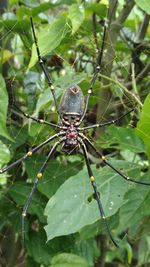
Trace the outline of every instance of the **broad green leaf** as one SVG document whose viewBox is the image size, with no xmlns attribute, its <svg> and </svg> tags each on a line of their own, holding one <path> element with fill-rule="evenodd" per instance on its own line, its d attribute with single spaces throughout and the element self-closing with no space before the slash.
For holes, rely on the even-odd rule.
<svg viewBox="0 0 150 267">
<path fill-rule="evenodd" d="M 30 28 L 31 27 L 29 19 L 24 19 L 20 21 L 18 21 L 16 17 L 14 15 L 14 13 L 12 17 L 11 16 L 7 18 L 3 19 L 0 19 L 0 27 L 4 27 L 9 33 L 9 31 L 16 32 L 22 34 L 22 29 L 23 31 L 23 33 L 28 35 L 28 31 Z"/>
<path fill-rule="evenodd" d="M 79 28 L 84 20 L 84 10 L 82 5 L 76 4 L 74 4 L 69 7 L 69 12 L 68 17 L 71 21 L 72 25 L 72 34 L 74 34 Z"/>
<path fill-rule="evenodd" d="M 46 207 L 45 213 L 47 217 L 47 225 L 45 228 L 47 235 L 48 240 L 61 235 L 65 235 L 79 231 L 83 227 L 87 225 L 91 224 L 100 219 L 100 216 L 96 200 L 92 198 L 93 194 L 93 191 L 89 181 L 87 173 L 87 169 L 84 167 L 82 171 L 78 172 L 78 174 L 74 176 L 69 179 L 61 186 L 53 197 L 49 201 Z M 101 197 L 104 209 L 107 217 L 111 216 L 116 213 L 123 203 L 124 194 L 125 194 L 128 188 L 128 183 L 117 174 L 113 171 L 105 167 L 101 169 L 96 169 L 95 166 L 92 166 L 96 179 L 99 192 L 101 192 Z M 117 161 L 118 168 L 124 168 L 127 173 L 132 170 L 132 173 L 136 173 L 135 171 L 135 167 L 133 164 L 121 163 Z"/>
<path fill-rule="evenodd" d="M 83 267 L 89 267 L 89 266 L 85 259 L 81 257 L 74 254 L 64 253 L 60 253 L 62 254 L 59 254 L 54 257 L 53 258 L 51 262 L 51 267 L 80 267 L 78 266 Z"/>
<path fill-rule="evenodd" d="M 37 232 L 38 233 L 32 232 L 32 236 L 31 234 L 29 241 L 27 238 L 26 243 L 26 248 L 28 252 L 29 256 L 33 257 L 36 262 L 43 264 L 47 266 L 49 266 L 51 259 L 51 250 L 50 244 L 46 244 L 46 236 L 44 230 L 39 230 L 41 231 Z"/>
<path fill-rule="evenodd" d="M 36 109 L 35 114 L 36 114 L 41 110 L 43 109 L 45 105 L 49 103 L 51 100 L 52 102 L 52 95 L 50 91 L 50 88 L 47 89 L 43 92 L 42 93 L 39 97 L 36 105 Z"/>
<path fill-rule="evenodd" d="M 122 207 L 120 211 L 120 225 L 119 229 L 121 229 L 121 231 L 126 229 L 127 226 L 130 227 L 136 224 L 141 221 L 144 216 L 149 216 L 150 214 L 149 206 L 150 198 L 150 187 L 148 186 L 141 185 L 137 185 L 136 184 L 135 189 L 130 190 L 125 196 L 126 201 L 125 203 Z M 150 184 L 150 180 L 148 180 L 148 175 L 143 175 L 141 181 L 148 181 Z"/>
<path fill-rule="evenodd" d="M 66 163 L 59 162 L 56 160 L 51 159 L 53 160 L 50 160 L 46 169 L 44 173 L 43 178 L 40 182 L 38 186 L 38 190 L 43 194 L 49 198 L 56 192 L 60 185 L 72 175 L 76 175 L 74 174 L 81 168 L 82 164 L 81 162 L 77 161 L 73 163 L 70 163 L 66 165 Z M 36 155 L 29 159 L 25 162 L 28 175 L 28 177 L 34 181 L 35 178 L 46 157 L 40 155 Z"/>
<path fill-rule="evenodd" d="M 36 33 L 38 44 L 40 50 L 41 56 L 44 56 L 49 53 L 53 51 L 61 42 L 65 36 L 69 29 L 69 27 L 65 17 L 61 16 L 61 17 L 57 19 L 53 22 L 52 23 L 47 25 L 44 27 L 42 27 L 38 33 Z M 35 64 L 38 58 L 35 46 L 35 44 L 33 44 L 32 51 L 32 55 L 30 60 L 29 67 L 30 69 Z"/>
<path fill-rule="evenodd" d="M 29 236 L 25 243 L 26 249 L 29 256 L 34 258 L 35 261 L 39 263 L 44 264 L 45 267 L 47 266 L 49 267 L 51 266 L 50 263 L 53 257 L 62 251 L 64 251 L 64 248 L 67 249 L 72 247 L 74 240 L 74 238 L 70 236 L 69 237 L 65 237 L 57 238 L 56 239 L 51 241 L 52 242 L 46 242 L 46 234 L 42 226 L 37 232 L 35 231 L 30 231 Z M 30 266 L 32 267 L 35 265 L 34 264 Z M 92 250 L 92 245 L 91 248 Z"/>
<path fill-rule="evenodd" d="M 111 147 L 116 148 L 122 150 L 129 150 L 135 153 L 140 153 L 145 151 L 145 147 L 143 142 L 142 141 L 136 134 L 134 129 L 128 128 L 118 127 L 114 126 L 110 126 L 107 130 L 106 134 L 101 139 L 105 141 L 102 144 L 103 147 L 107 148 Z"/>
<path fill-rule="evenodd" d="M 14 201 L 19 205 L 24 206 L 31 191 L 31 189 L 33 185 L 31 184 L 30 186 L 27 184 L 23 182 L 18 182 L 14 184 L 13 184 L 10 190 L 10 194 Z M 44 215 L 44 211 L 43 209 L 45 205 L 45 198 L 43 197 L 36 191 L 33 196 L 33 198 L 31 204 L 29 208 L 28 213 L 35 214 L 39 217 L 42 222 L 45 222 Z"/>
<path fill-rule="evenodd" d="M 11 138 L 7 130 L 6 125 L 7 114 L 8 102 L 8 96 L 6 88 L 5 82 L 1 74 L 0 75 L 0 135 L 10 140 L 11 140 Z"/>
<path fill-rule="evenodd" d="M 29 7 L 25 6 L 22 5 L 17 8 L 16 13 L 19 20 L 24 20 L 22 19 L 26 16 L 30 17 L 31 15 L 34 16 L 38 15 L 38 14 L 43 12 L 56 6 L 57 6 L 57 4 L 47 3 L 39 3 L 41 4 L 35 3 L 35 7 L 33 3 L 30 6 L 30 0 L 28 4 Z"/>
<path fill-rule="evenodd" d="M 14 135 L 14 142 L 13 142 L 11 147 L 14 149 L 18 148 L 19 147 L 26 142 L 26 141 L 28 137 L 28 130 L 27 132 L 28 128 L 26 124 L 24 127 L 23 125 L 23 127 L 19 129 L 14 127 L 11 127 L 10 132 L 13 137 Z"/>
<path fill-rule="evenodd" d="M 141 0 L 143 1 L 139 0 L 135 0 L 135 2 L 139 8 L 140 8 L 146 12 L 148 14 L 150 14 L 150 4 L 149 0 Z"/>
<path fill-rule="evenodd" d="M 145 144 L 147 149 L 148 157 L 149 155 L 149 161 L 150 159 L 150 110 L 149 112 L 150 104 L 150 94 L 149 94 L 146 99 L 143 106 L 140 119 L 137 125 L 136 131 L 139 137 L 141 137 Z"/>
<path fill-rule="evenodd" d="M 100 3 L 92 3 L 88 5 L 87 6 L 85 11 L 87 16 L 91 15 L 90 16 L 94 13 L 96 13 L 99 17 L 103 18 L 106 14 L 108 3 L 109 2 L 105 2 L 104 4 L 104 0 L 102 4 Z"/>
</svg>

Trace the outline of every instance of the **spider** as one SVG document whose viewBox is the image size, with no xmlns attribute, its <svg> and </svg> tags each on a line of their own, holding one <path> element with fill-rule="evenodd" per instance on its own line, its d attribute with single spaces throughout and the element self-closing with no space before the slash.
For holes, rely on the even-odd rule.
<svg viewBox="0 0 150 267">
<path fill-rule="evenodd" d="M 95 82 L 101 70 L 101 66 L 104 47 L 104 44 L 107 26 L 108 25 L 104 24 L 104 29 L 102 39 L 102 46 L 98 53 L 98 56 L 96 69 L 91 80 L 86 99 L 85 99 L 83 94 L 81 88 L 75 84 L 70 85 L 63 94 L 59 107 L 58 106 L 56 99 L 54 87 L 50 76 L 46 68 L 40 53 L 34 27 L 32 16 L 30 19 L 32 32 L 34 41 L 36 48 L 39 63 L 44 73 L 52 94 L 56 110 L 58 114 L 59 119 L 59 123 L 55 124 L 44 120 L 33 117 L 25 113 L 18 108 L 21 113 L 26 117 L 38 123 L 47 125 L 52 126 L 58 129 L 58 133 L 55 134 L 37 146 L 31 149 L 22 157 L 16 161 L 0 170 L 1 174 L 8 171 L 15 166 L 26 159 L 46 145 L 56 139 L 59 139 L 52 146 L 43 164 L 39 170 L 35 179 L 33 186 L 25 204 L 23 208 L 22 215 L 22 239 L 24 245 L 24 234 L 25 218 L 32 200 L 33 195 L 36 189 L 38 184 L 42 177 L 48 163 L 59 144 L 62 144 L 62 150 L 66 152 L 82 150 L 87 168 L 89 179 L 93 188 L 94 197 L 97 201 L 100 217 L 103 221 L 107 232 L 111 240 L 116 247 L 118 247 L 118 245 L 111 233 L 103 207 L 101 200 L 101 196 L 98 191 L 94 175 L 89 161 L 87 149 L 87 145 L 91 148 L 102 161 L 106 165 L 108 166 L 121 176 L 125 180 L 144 185 L 150 185 L 148 182 L 143 182 L 134 180 L 126 175 L 109 163 L 105 156 L 100 153 L 95 147 L 89 139 L 85 136 L 84 131 L 93 128 L 102 127 L 108 125 L 114 124 L 127 115 L 134 110 L 133 109 L 124 114 L 116 119 L 100 124 L 96 124 L 80 128 L 80 126 L 86 114 L 90 96 L 92 92 Z"/>
</svg>

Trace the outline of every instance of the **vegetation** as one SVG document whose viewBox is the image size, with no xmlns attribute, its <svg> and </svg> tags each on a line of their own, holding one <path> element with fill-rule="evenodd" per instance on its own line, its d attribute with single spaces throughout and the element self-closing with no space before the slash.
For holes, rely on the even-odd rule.
<svg viewBox="0 0 150 267">
<path fill-rule="evenodd" d="M 23 111 L 35 117 L 57 123 L 58 118 L 50 90 L 38 63 L 30 23 L 30 15 L 33 19 L 39 47 L 49 72 L 53 80 L 58 104 L 65 89 L 71 84 L 78 84 L 86 96 L 96 64 L 98 52 L 102 44 L 103 26 L 106 20 L 108 25 L 106 35 L 102 66 L 102 70 L 94 86 L 87 114 L 84 121 L 85 125 L 105 122 L 116 118 L 134 108 L 133 112 L 114 125 L 87 131 L 86 134 L 92 142 L 107 158 L 117 169 L 136 180 L 150 181 L 149 174 L 150 146 L 150 100 L 148 75 L 150 71 L 150 63 L 149 59 L 150 47 L 149 41 L 150 35 L 149 21 L 150 17 L 150 9 L 149 0 L 130 0 L 90 1 L 64 0 L 48 1 L 11 0 L 0 2 L 1 17 L 0 22 L 1 30 L 0 34 L 1 58 L 0 93 L 0 167 L 5 166 L 23 156 L 32 147 L 37 145 L 56 132 L 54 128 L 31 121 L 26 118 L 17 110 L 16 105 Z M 32 186 L 37 173 L 45 158 L 51 145 L 48 145 L 28 159 L 0 176 L 0 229 L 1 249 L 0 266 L 33 267 L 93 267 L 150 266 L 150 211 L 149 207 L 150 199 L 150 187 L 127 182 L 107 166 L 103 165 L 89 147 L 89 157 L 101 196 L 103 205 L 113 237 L 119 243 L 119 248 L 114 247 L 107 234 L 104 226 L 100 218 L 98 209 L 88 177 L 83 154 L 79 153 L 67 155 L 58 148 L 53 158 L 49 163 L 42 179 L 34 196 L 25 221 L 25 248 L 21 242 L 21 213 Z"/>
</svg>

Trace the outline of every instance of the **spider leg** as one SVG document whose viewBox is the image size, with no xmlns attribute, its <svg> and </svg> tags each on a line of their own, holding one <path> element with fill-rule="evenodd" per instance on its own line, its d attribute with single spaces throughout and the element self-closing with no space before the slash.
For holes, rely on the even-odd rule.
<svg viewBox="0 0 150 267">
<path fill-rule="evenodd" d="M 30 17 L 31 26 L 34 40 L 35 45 L 38 57 L 38 60 L 41 67 L 44 73 L 46 78 L 52 94 L 53 96 L 55 106 L 58 114 L 60 118 L 61 118 L 58 108 L 55 92 L 54 87 L 52 83 L 52 80 L 49 73 L 48 72 L 45 66 L 43 59 L 42 59 L 38 45 L 38 44 L 35 32 L 33 21 L 32 17 Z"/>
<path fill-rule="evenodd" d="M 102 155 L 94 146 L 87 137 L 82 134 L 79 134 L 79 136 L 85 140 L 86 140 L 86 141 L 92 148 L 95 152 L 105 164 L 106 165 L 108 166 L 121 176 L 122 178 L 128 181 L 129 181 L 139 184 L 143 185 L 147 185 L 150 186 L 150 183 L 146 182 L 148 181 L 141 181 L 143 182 L 135 180 L 127 176 L 119 170 L 117 169 L 108 162 L 105 156 Z"/>
<path fill-rule="evenodd" d="M 43 142 L 39 145 L 35 147 L 34 148 L 29 150 L 25 155 L 11 164 L 1 169 L 0 170 L 0 174 L 1 174 L 11 169 L 18 164 L 27 158 L 32 156 L 33 153 L 37 151 L 45 145 L 52 141 L 53 140 L 61 135 L 63 135 L 63 133 L 60 133 L 56 134 L 52 136 Z"/>
<path fill-rule="evenodd" d="M 14 105 L 19 112 L 25 117 L 32 120 L 38 122 L 36 123 L 45 124 L 56 128 L 63 129 L 63 130 L 67 128 L 66 127 L 58 125 L 59 124 L 56 124 L 46 121 L 42 119 L 39 119 L 29 115 L 29 114 L 23 112 L 19 107 L 14 104 Z"/>
<path fill-rule="evenodd" d="M 95 196 L 98 206 L 100 214 L 100 215 L 104 223 L 106 229 L 111 240 L 116 247 L 118 247 L 118 245 L 112 236 L 111 232 L 109 228 L 108 224 L 104 211 L 101 200 L 100 195 L 100 193 L 98 191 L 94 176 L 91 168 L 87 154 L 87 149 L 85 144 L 80 137 L 78 140 L 81 145 L 81 146 L 83 150 L 84 155 L 86 163 L 89 176 L 91 184 L 93 188 Z"/>
<path fill-rule="evenodd" d="M 98 75 L 101 71 L 102 57 L 103 57 L 104 45 L 105 38 L 106 34 L 107 26 L 106 20 L 104 24 L 104 29 L 102 39 L 102 45 L 98 52 L 98 54 L 97 65 L 91 81 L 90 84 L 86 99 L 84 111 L 82 116 L 79 122 L 80 125 L 83 120 L 87 111 L 88 103 L 89 103 L 89 99 L 93 89 L 93 87 L 98 76 Z"/>
<path fill-rule="evenodd" d="M 100 124 L 96 124 L 89 126 L 81 128 L 78 128 L 79 131 L 82 131 L 87 130 L 93 128 L 103 127 L 107 125 L 115 124 L 117 122 L 121 119 L 123 118 L 134 110 L 135 109 L 131 109 L 131 110 L 121 116 L 114 120 L 109 121 L 105 123 Z"/>
<path fill-rule="evenodd" d="M 25 226 L 24 228 L 25 224 L 25 219 L 27 212 L 32 200 L 33 196 L 34 193 L 36 189 L 39 182 L 43 175 L 43 173 L 45 170 L 47 166 L 47 164 L 51 157 L 54 152 L 59 144 L 63 141 L 62 140 L 57 142 L 52 146 L 52 147 L 42 166 L 38 172 L 33 185 L 31 191 L 23 208 L 22 215 L 22 241 L 24 245 L 24 240 Z"/>
</svg>

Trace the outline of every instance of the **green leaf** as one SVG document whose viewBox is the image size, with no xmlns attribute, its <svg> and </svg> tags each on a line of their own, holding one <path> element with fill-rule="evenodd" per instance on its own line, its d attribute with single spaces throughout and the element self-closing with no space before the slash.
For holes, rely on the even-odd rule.
<svg viewBox="0 0 150 267">
<path fill-rule="evenodd" d="M 84 20 L 84 10 L 82 5 L 76 4 L 74 4 L 69 7 L 69 12 L 68 17 L 71 21 L 72 25 L 72 34 L 74 34 L 79 28 Z"/>
<path fill-rule="evenodd" d="M 10 50 L 6 49 L 4 50 L 3 51 L 0 58 L 2 64 L 3 64 L 9 61 L 13 56 L 13 55 Z"/>
<path fill-rule="evenodd" d="M 59 254 L 54 257 L 53 258 L 51 263 L 51 267 L 80 267 L 78 266 L 83 267 L 89 267 L 89 266 L 85 259 L 79 256 L 72 254 L 66 253 L 62 253 L 60 254 Z"/>
<path fill-rule="evenodd" d="M 114 126 L 110 126 L 107 130 L 107 133 L 102 137 L 104 141 L 102 145 L 103 147 L 107 148 L 111 147 L 116 148 L 122 150 L 129 150 L 135 153 L 140 153 L 145 151 L 144 143 L 142 141 L 136 134 L 134 129 L 128 128 L 118 127 Z"/>
<path fill-rule="evenodd" d="M 100 216 L 96 200 L 92 198 L 93 194 L 93 191 L 88 178 L 87 170 L 85 166 L 82 171 L 78 172 L 78 174 L 74 176 L 69 179 L 61 186 L 53 197 L 49 201 L 45 210 L 45 214 L 47 215 L 47 225 L 45 228 L 47 235 L 48 240 L 61 235 L 65 235 L 79 231 L 83 227 L 87 225 L 91 224 L 100 219 Z M 123 203 L 123 199 L 124 195 L 128 188 L 128 183 L 121 178 L 113 171 L 105 167 L 102 169 L 98 169 L 94 166 L 92 166 L 96 178 L 98 190 L 101 194 L 102 203 L 107 217 L 111 216 L 116 213 Z M 132 172 L 135 172 L 135 167 L 132 163 L 129 168 L 129 163 L 121 162 L 117 161 L 118 168 L 124 167 L 127 172 L 132 169 Z"/>
<path fill-rule="evenodd" d="M 54 86 L 56 90 L 55 89 L 56 94 L 56 98 L 59 98 L 62 94 L 65 89 L 71 84 L 77 84 L 84 80 L 86 76 L 86 74 L 84 73 L 76 73 L 69 71 L 71 72 L 64 74 L 66 75 L 61 76 L 54 82 Z M 45 107 L 45 105 L 53 101 L 53 98 L 49 88 L 42 92 L 38 99 L 36 107 L 36 109 L 35 113 L 37 114 L 41 109 Z"/>
<path fill-rule="evenodd" d="M 141 241 L 139 247 L 138 259 L 138 263 L 140 266 L 144 265 L 146 266 L 147 264 L 147 267 L 149 262 L 150 264 L 150 236 L 144 236 Z"/>
<path fill-rule="evenodd" d="M 66 180 L 72 175 L 75 175 L 76 171 L 80 169 L 82 165 L 81 164 L 80 162 L 69 163 L 67 166 L 66 164 L 55 160 L 50 160 L 46 169 L 44 173 L 43 178 L 40 182 L 38 186 L 38 190 L 43 194 L 49 198 L 53 195 L 62 183 Z M 37 155 L 36 155 L 31 158 L 26 160 L 25 165 L 26 163 L 26 169 L 29 177 L 34 181 L 35 178 L 40 168 L 44 162 L 46 155 L 45 157 Z"/>
<path fill-rule="evenodd" d="M 85 9 L 87 15 L 91 15 L 90 16 L 94 13 L 95 13 L 101 18 L 102 18 L 106 15 L 107 9 L 107 5 L 98 3 L 92 3 L 88 5 L 87 4 L 86 11 Z"/>
<path fill-rule="evenodd" d="M 44 56 L 53 51 L 61 42 L 64 38 L 69 29 L 69 27 L 65 17 L 61 16 L 60 18 L 56 19 L 53 23 L 49 24 L 44 27 L 42 27 L 38 33 L 36 33 L 38 44 L 40 50 L 41 56 Z M 36 62 L 38 58 L 35 46 L 35 44 L 33 44 L 32 50 L 32 54 L 28 68 L 31 68 Z"/>
<path fill-rule="evenodd" d="M 148 14 L 150 14 L 150 4 L 149 0 L 141 0 L 143 1 L 139 0 L 135 0 L 135 2 L 139 8 L 140 8 L 146 12 Z"/>
<path fill-rule="evenodd" d="M 24 206 L 31 191 L 31 189 L 33 185 L 31 183 L 30 187 L 27 183 L 22 182 L 18 182 L 14 184 L 13 185 L 10 190 L 10 194 L 14 201 L 18 204 L 22 206 Z M 28 213 L 35 214 L 39 217 L 42 222 L 45 222 L 44 215 L 44 209 L 43 209 L 45 205 L 45 198 L 42 196 L 36 191 L 33 196 L 33 198 L 31 202 L 31 204 L 29 208 Z"/>
<path fill-rule="evenodd" d="M 1 142 L 3 141 L 0 141 L 0 168 L 5 164 L 9 162 L 10 160 L 10 152 L 6 145 Z M 6 183 L 6 177 L 9 175 L 6 173 L 2 173 L 4 174 L 0 174 L 0 183 L 1 185 Z"/>
<path fill-rule="evenodd" d="M 1 74 L 0 75 L 0 135 L 10 140 L 12 140 L 7 130 L 6 125 L 7 114 L 8 102 L 8 96 L 6 88 L 5 82 Z"/>
<path fill-rule="evenodd" d="M 150 93 L 146 98 L 146 99 L 143 106 L 140 119 L 137 125 L 136 131 L 139 137 L 141 137 L 144 142 L 146 146 L 148 155 L 149 157 L 149 162 L 150 160 L 150 114 L 149 110 L 150 104 Z"/>
<path fill-rule="evenodd" d="M 125 196 L 126 201 L 124 205 L 122 207 L 120 211 L 120 224 L 119 229 L 121 229 L 121 231 L 126 229 L 127 225 L 129 227 L 133 226 L 142 220 L 143 217 L 146 216 L 150 215 L 149 205 L 150 199 L 150 187 L 148 186 L 141 185 L 137 185 L 135 189 L 130 190 Z M 145 181 L 149 179 L 146 178 L 149 178 L 148 175 L 143 175 L 141 181 Z"/>
<path fill-rule="evenodd" d="M 22 6 L 24 5 L 18 7 L 16 11 L 17 17 L 19 20 L 23 20 L 25 16 L 31 17 L 29 16 L 33 15 L 31 16 L 37 16 L 38 14 L 43 12 L 56 6 L 57 6 L 55 3 L 55 5 L 51 3 L 40 3 L 38 6 L 38 2 L 37 5 L 36 3 L 34 7 L 32 3 L 30 7 Z M 29 2 L 28 5 L 29 6 Z"/>
<path fill-rule="evenodd" d="M 0 166 L 2 166 L 4 164 L 8 163 L 10 159 L 10 152 L 6 145 L 1 142 L 3 141 L 0 141 Z"/>
<path fill-rule="evenodd" d="M 25 126 L 24 126 L 20 129 L 19 130 L 17 129 L 19 128 L 11 127 L 10 132 L 13 137 L 14 135 L 14 142 L 13 142 L 11 147 L 14 149 L 18 148 L 19 147 L 26 142 L 26 141 L 28 137 L 28 130 L 27 132 L 28 128 L 26 124 Z"/>
<path fill-rule="evenodd" d="M 41 109 L 45 107 L 44 106 L 52 100 L 52 95 L 49 88 L 47 89 L 43 92 L 42 93 L 39 97 L 36 105 L 36 109 L 35 114 L 36 114 L 41 110 L 43 110 Z"/>
<path fill-rule="evenodd" d="M 32 236 L 31 234 L 29 241 L 27 238 L 26 242 L 26 246 L 29 256 L 33 257 L 36 262 L 46 265 L 50 264 L 51 258 L 51 253 L 50 255 L 51 249 L 51 248 L 49 244 L 46 244 L 46 236 L 44 232 L 45 231 L 39 230 L 41 231 L 37 232 L 38 233 L 32 232 Z"/>
</svg>

